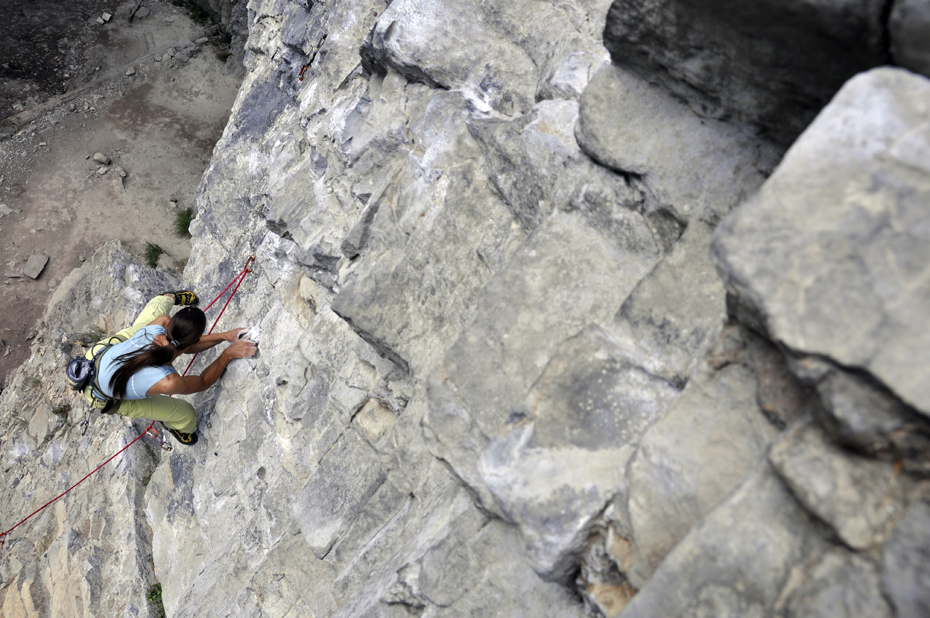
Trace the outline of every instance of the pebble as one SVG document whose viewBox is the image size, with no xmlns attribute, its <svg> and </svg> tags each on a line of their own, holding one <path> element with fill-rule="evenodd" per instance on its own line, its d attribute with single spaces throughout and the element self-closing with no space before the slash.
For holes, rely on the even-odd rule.
<svg viewBox="0 0 930 618">
<path fill-rule="evenodd" d="M 109 22 L 113 15 L 108 12 L 104 12 L 101 17 L 104 21 L 105 22 Z"/>
<path fill-rule="evenodd" d="M 195 43 L 199 44 L 197 45 L 202 45 L 208 42 L 210 40 L 206 37 L 202 37 L 197 39 L 196 39 Z"/>
<path fill-rule="evenodd" d="M 150 11 L 147 7 L 143 7 L 136 11 L 134 18 L 137 19 L 141 19 L 149 15 Z"/>
<path fill-rule="evenodd" d="M 111 161 L 111 158 L 99 152 L 97 152 L 93 155 L 93 159 L 97 162 L 103 165 L 108 165 Z"/>
<path fill-rule="evenodd" d="M 126 178 L 128 174 L 127 173 L 124 169 L 119 166 L 118 166 L 114 168 L 114 171 L 122 178 Z"/>
<path fill-rule="evenodd" d="M 96 22 L 100 25 L 102 25 L 106 23 L 101 17 L 96 18 Z"/>
<path fill-rule="evenodd" d="M 136 72 L 134 67 L 130 67 L 126 72 L 125 75 L 127 76 L 131 76 L 135 74 Z"/>
<path fill-rule="evenodd" d="M 110 168 L 107 166 L 102 166 L 98 168 L 96 173 L 99 175 L 104 175 L 108 172 Z"/>
</svg>

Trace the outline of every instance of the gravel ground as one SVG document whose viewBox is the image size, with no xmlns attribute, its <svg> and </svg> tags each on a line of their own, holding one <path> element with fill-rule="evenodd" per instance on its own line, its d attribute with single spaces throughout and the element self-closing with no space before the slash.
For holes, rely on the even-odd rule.
<svg viewBox="0 0 930 618">
<path fill-rule="evenodd" d="M 239 84 L 235 69 L 227 64 L 222 34 L 208 24 L 195 24 L 185 11 L 163 0 L 131 0 L 122 5 L 98 0 L 0 0 L 0 11 L 10 17 L 0 41 L 0 286 L 0 385 L 12 369 L 28 357 L 30 342 L 48 299 L 61 280 L 106 241 L 120 238 L 128 249 L 141 257 L 148 242 L 166 249 L 159 267 L 181 271 L 189 255 L 189 240 L 173 231 L 177 212 L 192 205 L 199 181 L 226 123 Z M 36 280 L 23 273 L 29 258 L 37 254 L 50 259 Z M 94 160 L 98 152 L 109 164 Z"/>
</svg>

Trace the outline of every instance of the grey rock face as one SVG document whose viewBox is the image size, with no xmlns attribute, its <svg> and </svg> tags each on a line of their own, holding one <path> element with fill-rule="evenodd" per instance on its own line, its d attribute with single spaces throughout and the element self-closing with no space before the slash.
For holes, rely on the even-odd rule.
<svg viewBox="0 0 930 618">
<path fill-rule="evenodd" d="M 714 270 L 708 251 L 710 231 L 702 222 L 693 222 L 673 249 L 637 286 L 624 301 L 614 318 L 611 334 L 641 366 L 679 386 L 685 384 L 723 327 L 726 317 L 724 289 Z"/>
<path fill-rule="evenodd" d="M 728 493 L 756 468 L 777 431 L 759 410 L 757 402 L 757 378 L 750 369 L 740 364 L 731 364 L 716 372 L 701 375 L 691 382 L 669 412 L 648 431 L 631 466 L 628 508 L 636 553 L 626 575 L 637 588 L 642 587 L 675 544 Z"/>
<path fill-rule="evenodd" d="M 295 519 L 301 527 L 305 539 L 317 557 L 323 559 L 338 539 L 358 516 L 358 508 L 371 498 L 386 478 L 374 451 L 354 432 L 348 432 L 329 452 L 310 482 L 303 489 L 293 504 Z M 321 503 L 320 496 L 328 496 L 332 498 Z"/>
<path fill-rule="evenodd" d="M 930 444 L 930 424 L 925 417 L 902 403 L 890 393 L 869 381 L 855 378 L 841 370 L 829 369 L 827 374 L 816 383 L 823 406 L 822 422 L 838 441 L 869 454 L 904 462 L 906 469 L 926 470 L 928 465 L 927 457 Z"/>
<path fill-rule="evenodd" d="M 184 284 L 206 299 L 221 291 L 252 254 L 256 262 L 216 328 L 248 327 L 260 350 L 254 358 L 234 361 L 213 388 L 188 398 L 198 411 L 198 445 L 150 455 L 113 475 L 106 496 L 44 521 L 38 537 L 15 536 L 16 561 L 0 559 L 0 606 L 4 615 L 68 615 L 60 609 L 78 597 L 87 616 L 146 615 L 137 598 L 157 579 L 170 616 L 727 616 L 886 615 L 923 609 L 926 429 L 921 375 L 925 312 L 926 80 L 900 70 L 875 72 L 853 80 L 770 177 L 780 149 L 700 107 L 691 86 L 670 95 L 649 60 L 602 68 L 605 0 L 550 2 L 332 1 L 253 0 L 249 5 L 245 77 L 226 130 L 201 181 Z M 139 310 L 149 289 L 178 289 L 182 284 L 111 253 L 96 261 L 91 282 L 78 272 L 64 282 L 46 319 L 53 344 L 37 341 L 34 361 L 2 395 L 0 447 L 13 487 L 0 489 L 3 520 L 84 456 L 50 398 L 24 416 L 31 370 L 49 380 L 69 351 L 59 336 L 95 324 L 112 331 Z M 776 94 L 749 96 L 771 65 L 752 77 L 715 67 L 773 52 L 764 36 L 745 58 L 706 55 L 673 69 L 701 73 L 735 114 L 788 113 Z M 654 3 L 629 40 L 643 46 L 646 28 L 675 33 L 691 12 L 721 17 L 707 5 Z M 833 15 L 838 5 L 808 7 L 796 16 L 791 5 L 731 7 L 727 20 L 782 14 L 785 34 Z M 829 22 L 817 36 L 864 36 L 864 55 L 874 52 L 869 5 L 851 2 L 847 21 Z M 669 58 L 691 44 L 711 53 L 746 43 L 739 38 L 649 43 L 654 58 Z M 637 20 L 645 5 L 617 2 L 610 19 Z M 819 78 L 797 72 L 787 49 L 784 87 Z M 701 20 L 694 37 L 724 32 Z M 194 361 L 199 373 L 216 357 L 213 350 Z M 865 263 L 869 277 L 841 276 Z M 851 58 L 836 56 L 827 74 Z"/>
<path fill-rule="evenodd" d="M 901 498 L 902 490 L 892 464 L 847 454 L 827 441 L 822 432 L 813 425 L 803 424 L 788 433 L 770 452 L 769 457 L 775 468 L 805 507 L 831 525 L 843 542 L 855 549 L 862 550 L 874 545 L 883 535 L 888 525 L 902 509 Z"/>
<path fill-rule="evenodd" d="M 774 606 L 793 566 L 822 545 L 803 510 L 771 471 L 766 469 L 762 468 L 755 471 L 729 496 L 679 542 L 644 586 L 624 609 L 623 617 L 656 616 L 764 616 L 768 608 Z"/>
<path fill-rule="evenodd" d="M 49 259 L 48 256 L 37 254 L 31 254 L 23 268 L 23 274 L 33 279 L 37 279 L 47 264 Z"/>
<path fill-rule="evenodd" d="M 792 618 L 803 616 L 813 618 L 868 616 L 887 618 L 892 616 L 891 609 L 883 597 L 876 569 L 871 563 L 853 554 L 837 550 L 827 553 L 806 577 L 804 581 L 788 600 L 786 615 Z"/>
<path fill-rule="evenodd" d="M 135 263 L 118 242 L 112 242 L 99 249 L 83 268 L 74 270 L 60 285 L 49 304 L 29 361 L 12 374 L 0 398 L 0 449 L 4 482 L 0 513 L 4 531 L 81 479 L 145 429 L 121 418 L 89 411 L 81 398 L 66 387 L 63 367 L 71 357 L 83 354 L 87 345 L 96 341 L 96 329 L 113 332 L 139 311 L 150 296 L 179 286 L 174 278 Z M 145 438 L 60 500 L 5 536 L 0 558 L 0 612 L 4 617 L 51 616 L 149 614 L 146 592 L 156 580 L 149 561 L 151 537 L 142 508 L 144 489 L 143 481 L 157 466 L 157 447 Z"/>
<path fill-rule="evenodd" d="M 897 617 L 908 618 L 926 615 L 930 609 L 930 596 L 927 585 L 930 580 L 930 572 L 928 558 L 930 554 L 930 508 L 926 501 L 919 501 L 912 506 L 898 525 L 885 545 L 883 555 L 884 576 L 883 581 L 884 588 L 893 603 Z"/>
<path fill-rule="evenodd" d="M 889 22 L 890 40 L 892 56 L 896 64 L 924 75 L 930 77 L 930 22 L 930 7 L 918 0 L 896 0 L 892 6 Z"/>
<path fill-rule="evenodd" d="M 583 150 L 598 162 L 620 173 L 637 178 L 656 199 L 682 221 L 694 218 L 714 224 L 740 202 L 757 190 L 777 160 L 778 149 L 745 135 L 736 126 L 698 117 L 683 103 L 621 66 L 610 65 L 600 68 L 583 94 L 576 136 Z"/>
<path fill-rule="evenodd" d="M 922 276 L 927 260 L 927 210 L 922 206 L 930 193 L 930 178 L 926 161 L 928 111 L 925 102 L 930 94 L 930 81 L 901 70 L 879 69 L 852 79 L 792 149 L 759 194 L 722 223 L 716 232 L 714 249 L 721 273 L 727 285 L 746 306 L 753 308 L 772 337 L 795 351 L 827 357 L 841 365 L 869 371 L 893 393 L 925 415 L 930 414 L 930 386 L 919 369 L 930 362 L 927 328 L 930 291 Z M 857 132 L 846 129 L 855 124 Z"/>
<path fill-rule="evenodd" d="M 883 3 L 875 0 L 855 0 L 817 3 L 785 2 L 742 3 L 737 1 L 615 0 L 606 19 L 605 42 L 614 62 L 652 77 L 689 102 L 700 115 L 713 118 L 736 117 L 757 125 L 776 140 L 787 144 L 795 138 L 845 81 L 857 73 L 885 63 Z"/>
</svg>

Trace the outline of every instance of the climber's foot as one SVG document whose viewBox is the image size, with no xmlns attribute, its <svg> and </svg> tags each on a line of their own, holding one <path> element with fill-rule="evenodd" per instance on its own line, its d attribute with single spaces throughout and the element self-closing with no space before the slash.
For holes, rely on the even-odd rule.
<svg viewBox="0 0 930 618">
<path fill-rule="evenodd" d="M 192 433 L 184 433 L 174 429 L 162 425 L 163 429 L 169 433 L 182 444 L 187 446 L 191 446 L 197 443 L 198 440 L 196 432 Z"/>
<path fill-rule="evenodd" d="M 162 295 L 174 295 L 174 304 L 183 306 L 188 305 L 194 306 L 199 303 L 199 299 L 194 292 L 185 290 L 178 290 L 180 291 L 166 292 Z"/>
</svg>

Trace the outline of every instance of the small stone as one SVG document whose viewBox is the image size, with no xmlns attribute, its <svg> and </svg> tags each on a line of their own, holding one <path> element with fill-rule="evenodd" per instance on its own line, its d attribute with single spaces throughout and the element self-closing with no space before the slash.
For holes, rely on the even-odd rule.
<svg viewBox="0 0 930 618">
<path fill-rule="evenodd" d="M 102 18 L 104 22 L 109 22 L 112 17 L 112 14 L 108 12 L 104 12 L 101 17 Z"/>
<path fill-rule="evenodd" d="M 150 11 L 147 7 L 143 7 L 136 11 L 134 18 L 137 19 L 142 19 L 149 15 Z"/>
<path fill-rule="evenodd" d="M 126 178 L 128 175 L 126 171 L 121 167 L 119 166 L 115 166 L 114 171 L 122 178 Z"/>
<path fill-rule="evenodd" d="M 86 261 L 86 257 L 83 255 L 79 255 L 78 258 L 80 262 L 84 262 Z"/>
<path fill-rule="evenodd" d="M 104 175 L 108 172 L 110 168 L 107 166 L 102 166 L 98 168 L 96 173 L 99 175 Z"/>
<path fill-rule="evenodd" d="M 72 112 L 76 110 L 76 105 L 74 102 L 70 102 L 68 106 L 68 110 Z"/>
<path fill-rule="evenodd" d="M 135 74 L 136 72 L 134 67 L 130 67 L 126 72 L 125 75 L 127 76 L 131 76 Z"/>
<path fill-rule="evenodd" d="M 12 208 L 11 210 L 6 204 L 2 203 L 0 203 L 0 217 L 2 217 L 10 214 L 14 212 Z"/>
<path fill-rule="evenodd" d="M 49 259 L 47 256 L 39 254 L 34 254 L 29 257 L 22 273 L 33 279 L 37 279 L 47 264 Z"/>
<path fill-rule="evenodd" d="M 196 39 L 195 43 L 199 44 L 197 45 L 202 45 L 208 42 L 210 40 L 206 37 L 202 37 L 197 39 Z"/>
<path fill-rule="evenodd" d="M 177 52 L 176 51 L 173 47 L 170 47 L 166 52 L 166 56 L 173 58 Z"/>
<path fill-rule="evenodd" d="M 156 62 L 161 62 L 162 59 L 161 56 L 155 56 L 153 60 Z"/>
<path fill-rule="evenodd" d="M 96 20 L 96 22 L 100 25 L 104 25 L 102 24 L 107 23 L 100 17 L 99 16 Z"/>
<path fill-rule="evenodd" d="M 107 165 L 112 161 L 109 157 L 99 152 L 98 152 L 93 155 L 93 159 L 99 163 L 103 165 Z"/>
</svg>

